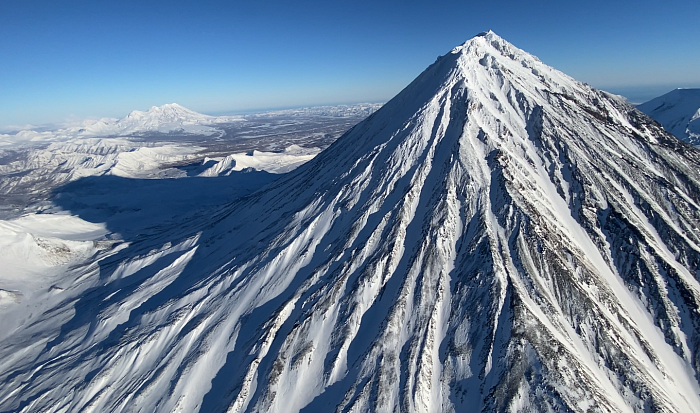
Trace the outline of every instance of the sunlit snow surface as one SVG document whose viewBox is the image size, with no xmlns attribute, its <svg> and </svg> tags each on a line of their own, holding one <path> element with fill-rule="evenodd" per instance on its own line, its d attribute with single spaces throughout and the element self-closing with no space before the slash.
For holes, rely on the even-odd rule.
<svg viewBox="0 0 700 413">
<path fill-rule="evenodd" d="M 3 338 L 0 342 L 0 411 L 423 412 L 450 411 L 700 411 L 700 151 L 680 142 L 619 98 L 591 88 L 545 65 L 499 37 L 485 32 L 440 58 L 397 96 L 310 161 L 255 190 L 228 195 L 229 203 L 202 205 L 198 208 L 170 208 L 180 202 L 217 190 L 192 184 L 219 181 L 238 189 L 246 173 L 227 166 L 226 156 L 184 170 L 192 179 L 138 181 L 143 209 L 101 188 L 125 188 L 125 178 L 107 175 L 71 181 L 58 189 L 55 203 L 87 222 L 102 222 L 111 235 L 92 245 L 66 243 L 70 234 L 55 234 L 51 243 L 66 245 L 74 259 L 47 264 L 30 293 L 10 291 L 3 294 Z M 13 221 L 1 230 L 26 240 L 32 224 Z M 196 177 L 219 164 L 229 175 L 210 178 Z M 155 188 L 149 182 L 179 182 L 190 184 L 182 189 Z M 101 231 L 100 224 L 76 223 L 77 232 Z M 26 241 L 26 249 L 44 248 Z"/>
<path fill-rule="evenodd" d="M 639 110 L 645 113 L 655 120 L 662 124 L 664 128 L 680 139 L 685 141 L 694 145 L 700 145 L 700 89 L 677 89 L 637 106 Z"/>
</svg>

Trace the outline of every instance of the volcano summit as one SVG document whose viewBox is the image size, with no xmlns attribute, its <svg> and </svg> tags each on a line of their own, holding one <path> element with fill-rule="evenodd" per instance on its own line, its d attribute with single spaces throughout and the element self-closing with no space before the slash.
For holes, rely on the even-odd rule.
<svg viewBox="0 0 700 413">
<path fill-rule="evenodd" d="M 561 411 L 585 412 L 700 411 L 700 151 L 679 141 L 619 97 L 592 88 L 553 69 L 489 31 L 475 37 L 441 57 L 392 100 L 307 163 L 256 192 L 182 222 L 159 227 L 131 241 L 103 240 L 81 246 L 87 251 L 64 266 L 56 266 L 53 283 L 20 293 L 2 312 L 13 320 L 0 342 L 0 411 L 366 412 Z M 69 255 L 73 243 L 59 251 Z"/>
</svg>

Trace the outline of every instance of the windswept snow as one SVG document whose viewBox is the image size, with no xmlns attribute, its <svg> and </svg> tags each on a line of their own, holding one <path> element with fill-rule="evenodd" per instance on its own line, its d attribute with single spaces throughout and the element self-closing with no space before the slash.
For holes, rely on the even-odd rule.
<svg viewBox="0 0 700 413">
<path fill-rule="evenodd" d="M 233 171 L 239 171 L 250 169 L 278 174 L 288 172 L 307 162 L 312 159 L 320 152 L 320 148 L 303 148 L 296 145 L 288 146 L 283 152 L 271 152 L 253 151 L 245 153 L 232 154 L 223 158 L 205 158 L 202 162 L 202 166 L 207 168 L 198 176 L 221 176 L 230 174 Z"/>
<path fill-rule="evenodd" d="M 31 314 L 24 312 L 28 308 L 40 308 L 48 301 L 56 302 L 50 298 L 55 297 L 62 288 L 57 285 L 64 279 L 71 265 L 82 264 L 110 242 L 103 241 L 108 231 L 103 224 L 91 223 L 70 215 L 35 214 L 8 221 L 0 220 L 0 309 L 0 340 L 6 341 L 11 338 L 11 333 L 24 323 Z"/>
<path fill-rule="evenodd" d="M 441 57 L 392 100 L 305 164 L 268 182 L 264 188 L 226 195 L 230 201 L 187 208 L 187 194 L 197 200 L 198 182 L 230 183 L 267 160 L 271 172 L 283 172 L 291 155 L 313 156 L 297 146 L 278 153 L 251 152 L 208 159 L 187 172 L 217 177 L 141 182 L 142 205 L 95 192 L 110 181 L 122 188 L 122 178 L 106 175 L 73 181 L 54 202 L 84 218 L 102 218 L 108 233 L 101 233 L 100 224 L 76 223 L 76 234 L 56 233 L 53 243 L 82 242 L 95 236 L 94 244 L 76 244 L 71 260 L 57 263 L 36 278 L 60 280 L 2 289 L 5 334 L 0 343 L 0 411 L 397 412 L 509 411 L 700 412 L 700 151 L 673 139 L 657 124 L 618 97 L 594 89 L 550 67 L 492 33 L 486 31 Z M 24 251 L 39 248 L 35 224 L 18 220 L 3 222 L 1 240 L 25 237 Z M 162 182 L 183 184 L 158 193 L 152 184 Z M 137 231 L 129 230 L 130 219 L 140 223 Z M 172 205 L 179 212 L 162 218 Z"/>
</svg>

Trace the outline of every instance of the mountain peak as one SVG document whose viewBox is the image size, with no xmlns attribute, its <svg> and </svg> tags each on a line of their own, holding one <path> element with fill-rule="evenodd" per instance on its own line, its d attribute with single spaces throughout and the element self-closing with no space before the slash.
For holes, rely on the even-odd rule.
<svg viewBox="0 0 700 413">
<path fill-rule="evenodd" d="M 502 40 L 504 40 L 493 31 L 489 29 L 489 30 L 479 33 L 472 38 L 482 37 L 486 38 L 489 40 L 497 39 Z"/>
<path fill-rule="evenodd" d="M 700 145 L 700 89 L 696 88 L 679 88 L 637 106 L 637 108 L 648 115 L 655 120 L 662 124 L 666 130 L 678 138 L 694 145 Z"/>
<path fill-rule="evenodd" d="M 190 110 L 188 109 L 187 109 L 177 103 L 172 103 L 168 104 L 165 104 L 160 107 L 163 108 L 170 108 L 183 109 Z M 154 107 L 156 107 L 155 105 Z"/>
<path fill-rule="evenodd" d="M 117 121 L 116 124 L 120 131 L 119 133 L 142 132 L 150 132 L 169 133 L 175 131 L 181 131 L 189 133 L 212 133 L 213 129 L 206 125 L 211 124 L 216 118 L 212 116 L 201 114 L 186 108 L 176 103 L 173 103 L 160 106 L 153 106 L 147 111 L 134 110 L 125 117 Z"/>
<path fill-rule="evenodd" d="M 153 115 L 160 116 L 164 114 L 180 114 L 184 116 L 189 116 L 194 115 L 198 117 L 208 116 L 209 115 L 204 115 L 186 108 L 179 104 L 175 103 L 170 103 L 168 104 L 164 104 L 160 106 L 153 106 L 146 111 L 132 110 L 127 117 L 142 117 L 148 115 Z"/>
<path fill-rule="evenodd" d="M 176 103 L 171 103 L 169 104 L 164 104 L 160 106 L 152 106 L 149 110 L 149 112 L 153 111 L 154 112 L 168 112 L 166 111 L 192 114 L 193 113 L 200 115 L 202 115 L 196 112 L 182 106 Z"/>
<path fill-rule="evenodd" d="M 518 48 L 492 31 L 489 30 L 478 34 L 452 50 L 450 54 L 463 54 L 467 56 L 481 58 L 487 55 L 496 56 L 502 56 L 514 60 L 523 61 L 540 62 L 538 58 Z"/>
<path fill-rule="evenodd" d="M 129 113 L 122 121 L 129 119 L 150 119 L 154 121 L 167 121 L 171 122 L 176 121 L 185 121 L 209 119 L 213 117 L 207 115 L 201 114 L 186 108 L 176 103 L 173 103 L 160 106 L 153 106 L 147 111 L 143 111 L 135 110 Z"/>
<path fill-rule="evenodd" d="M 471 38 L 454 49 L 455 50 L 463 48 L 464 46 L 468 46 L 474 44 L 483 44 L 486 42 L 506 43 L 511 44 L 491 30 L 487 30 L 476 35 Z"/>
</svg>

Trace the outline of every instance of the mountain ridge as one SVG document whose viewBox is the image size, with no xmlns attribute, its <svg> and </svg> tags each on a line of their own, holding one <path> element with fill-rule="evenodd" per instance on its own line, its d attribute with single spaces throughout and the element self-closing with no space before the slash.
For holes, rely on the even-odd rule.
<svg viewBox="0 0 700 413">
<path fill-rule="evenodd" d="M 637 106 L 637 108 L 651 117 L 663 125 L 665 129 L 678 138 L 693 145 L 700 145 L 700 89 L 689 89 L 679 88 Z"/>
</svg>

